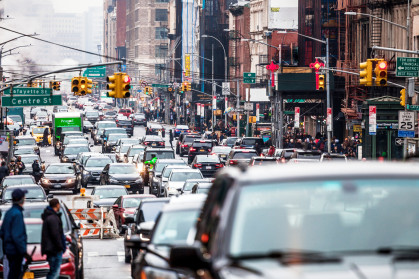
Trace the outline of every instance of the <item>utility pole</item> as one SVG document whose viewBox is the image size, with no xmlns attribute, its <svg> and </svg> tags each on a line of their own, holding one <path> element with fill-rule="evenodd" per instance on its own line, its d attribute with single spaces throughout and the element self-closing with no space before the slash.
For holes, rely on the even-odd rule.
<svg viewBox="0 0 419 279">
<path fill-rule="evenodd" d="M 170 118 L 169 114 L 170 112 L 170 92 L 167 88 L 165 95 L 165 121 L 164 119 L 165 124 L 170 124 Z M 168 85 L 169 82 L 169 78 L 168 61 L 170 60 L 166 60 L 166 71 L 165 80 Z"/>
<path fill-rule="evenodd" d="M 331 71 L 327 70 L 326 75 L 326 79 L 327 99 L 327 108 L 331 108 L 331 104 L 330 87 L 330 72 Z M 333 129 L 333 109 L 332 111 L 332 115 L 330 123 L 330 128 L 328 125 L 327 130 L 327 139 L 328 143 L 327 145 L 328 153 L 331 153 L 331 137 Z M 330 39 L 326 38 L 326 67 L 328 68 L 330 67 L 329 60 L 329 40 Z"/>
<path fill-rule="evenodd" d="M 237 79 L 236 81 L 237 91 L 236 89 L 237 97 L 236 103 L 237 117 L 236 116 L 237 124 L 237 133 L 236 131 L 237 137 L 240 137 L 240 114 L 239 110 L 240 104 L 240 94 L 239 79 Z"/>
<path fill-rule="evenodd" d="M 214 45 L 212 44 L 212 78 L 212 100 L 210 101 L 214 102 L 214 97 L 216 93 L 216 91 L 215 93 L 216 87 L 214 83 Z M 211 125 L 211 130 L 214 131 L 215 120 L 214 119 L 214 107 L 212 107 L 212 102 L 211 105 L 211 109 L 212 113 L 211 120 L 212 124 Z"/>
<path fill-rule="evenodd" d="M 410 0 L 408 0 L 407 3 L 407 13 L 406 32 L 406 46 L 407 50 L 410 50 Z M 407 157 L 408 155 L 408 144 L 407 137 L 404 138 L 403 149 L 403 157 L 404 161 Z M 406 91 L 409 87 L 409 79 L 410 78 L 406 77 L 405 81 L 405 85 Z M 407 106 L 405 106 L 405 111 L 407 110 Z M 409 53 L 408 55 L 407 53 L 407 57 L 410 57 Z M 412 104 L 413 102 L 413 96 L 412 98 Z"/>
</svg>

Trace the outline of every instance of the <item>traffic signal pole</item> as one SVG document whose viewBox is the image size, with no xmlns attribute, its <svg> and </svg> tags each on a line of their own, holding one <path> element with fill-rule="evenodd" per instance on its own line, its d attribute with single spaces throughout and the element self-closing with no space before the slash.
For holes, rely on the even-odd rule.
<svg viewBox="0 0 419 279">
<path fill-rule="evenodd" d="M 327 127 L 327 139 L 328 141 L 327 145 L 328 153 L 331 153 L 331 137 L 333 129 L 333 109 L 330 123 L 330 127 Z M 331 71 L 327 70 L 326 76 L 326 80 L 327 100 L 327 108 L 331 108 L 330 86 L 330 72 Z M 330 66 L 329 61 L 329 40 L 330 39 L 326 38 L 326 66 L 327 68 Z"/>
</svg>

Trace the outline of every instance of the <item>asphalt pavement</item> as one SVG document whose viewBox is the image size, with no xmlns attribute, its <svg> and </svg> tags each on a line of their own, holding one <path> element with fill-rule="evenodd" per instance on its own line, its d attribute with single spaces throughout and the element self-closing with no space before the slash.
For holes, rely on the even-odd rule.
<svg viewBox="0 0 419 279">
<path fill-rule="evenodd" d="M 90 239 L 86 238 L 83 240 L 84 250 L 83 260 L 84 262 L 84 274 L 85 278 L 93 279 L 96 278 L 105 279 L 118 278 L 122 279 L 127 278 L 131 278 L 130 273 L 130 264 L 124 263 L 124 247 L 123 236 L 115 239 Z M 59 157 L 54 155 L 54 150 L 52 146 L 48 147 L 41 147 L 41 158 L 47 166 L 52 163 L 60 163 Z M 63 201 L 70 209 L 72 206 L 71 201 L 71 197 L 74 196 L 71 192 L 60 191 L 50 192 L 57 198 Z M 145 135 L 145 128 L 141 126 L 135 126 L 134 131 L 134 138 L 138 138 Z M 94 186 L 89 184 L 86 190 L 86 195 L 90 194 Z M 101 152 L 101 146 L 93 146 L 92 151 Z M 170 147 L 169 138 L 169 133 L 166 133 L 166 146 Z M 26 119 L 29 119 L 29 110 L 25 109 Z M 166 131 L 174 126 L 166 126 Z M 145 188 L 145 193 L 149 193 L 148 187 Z M 89 134 L 89 138 L 92 145 L 93 143 Z"/>
</svg>

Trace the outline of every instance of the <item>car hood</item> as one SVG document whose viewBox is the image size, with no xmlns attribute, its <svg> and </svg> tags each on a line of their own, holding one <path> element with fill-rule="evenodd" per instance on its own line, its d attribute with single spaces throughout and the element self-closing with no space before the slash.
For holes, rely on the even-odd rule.
<svg viewBox="0 0 419 279">
<path fill-rule="evenodd" d="M 91 172 L 102 172 L 104 168 L 105 167 L 85 167 L 85 170 Z"/>
<path fill-rule="evenodd" d="M 180 181 L 182 182 L 171 182 L 169 181 L 167 185 L 167 187 L 175 187 L 177 189 L 182 189 L 184 184 L 184 182 Z"/>
<path fill-rule="evenodd" d="M 274 278 L 301 279 L 316 278 L 329 279 L 333 279 L 337 278 L 342 279 L 377 278 L 384 279 L 419 278 L 419 267 L 416 262 L 403 261 L 397 262 L 393 262 L 394 256 L 389 256 L 377 255 L 375 256 L 359 256 L 343 257 L 341 263 L 325 263 L 317 264 L 311 263 L 282 265 L 278 259 L 265 259 L 240 261 L 233 266 L 226 266 L 220 270 L 223 278 L 236 279 L 265 278 L 276 279 Z"/>
<path fill-rule="evenodd" d="M 112 175 L 108 175 L 111 177 L 118 180 L 135 180 L 140 178 L 140 175 L 138 174 L 110 174 Z"/>
<path fill-rule="evenodd" d="M 137 208 L 123 208 L 125 209 L 124 213 L 129 214 L 134 214 Z"/>
<path fill-rule="evenodd" d="M 75 178 L 75 175 L 73 174 L 44 174 L 44 178 L 55 180 L 66 179 L 71 178 Z"/>
<path fill-rule="evenodd" d="M 107 199 L 103 199 L 95 200 L 94 203 L 95 205 L 103 207 L 104 206 L 109 207 L 113 205 L 117 198 L 105 198 Z"/>
</svg>

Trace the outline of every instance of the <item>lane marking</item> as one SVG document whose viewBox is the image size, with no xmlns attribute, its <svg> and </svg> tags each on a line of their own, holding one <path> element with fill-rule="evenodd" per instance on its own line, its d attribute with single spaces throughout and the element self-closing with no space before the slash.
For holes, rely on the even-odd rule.
<svg viewBox="0 0 419 279">
<path fill-rule="evenodd" d="M 95 257 L 99 256 L 99 253 L 97 252 L 89 252 L 87 253 L 88 257 Z"/>
</svg>

